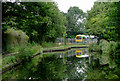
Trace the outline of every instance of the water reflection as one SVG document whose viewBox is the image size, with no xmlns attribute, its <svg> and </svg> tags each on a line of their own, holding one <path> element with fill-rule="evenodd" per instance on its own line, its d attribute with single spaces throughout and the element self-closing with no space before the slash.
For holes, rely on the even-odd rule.
<svg viewBox="0 0 120 81">
<path fill-rule="evenodd" d="M 79 58 L 88 57 L 90 56 L 88 50 L 89 49 L 73 49 L 75 50 L 66 51 L 68 52 L 57 53 L 57 58 L 72 57 L 75 56 Z"/>
<path fill-rule="evenodd" d="M 103 81 L 103 79 L 119 79 L 120 73 L 120 69 L 119 63 L 115 61 L 116 60 L 112 58 L 112 56 L 105 54 L 93 53 L 89 54 L 88 49 L 73 49 L 65 52 L 53 53 L 47 53 L 42 55 L 44 56 L 40 57 L 38 56 L 30 61 L 31 62 L 25 62 L 23 63 L 18 67 L 17 68 L 10 71 L 4 74 L 3 74 L 2 78 L 5 79 L 38 79 L 41 81 L 45 80 L 48 81 L 54 81 L 55 78 L 58 81 L 70 79 L 76 79 L 79 81 L 89 79 L 90 80 L 97 79 L 95 80 L 101 79 L 101 81 Z M 106 63 L 106 58 L 108 59 Z"/>
<path fill-rule="evenodd" d="M 76 57 L 81 58 L 85 57 L 89 57 L 88 50 L 76 50 L 75 53 Z"/>
<path fill-rule="evenodd" d="M 67 52 L 55 53 L 50 53 L 44 54 L 42 58 L 38 58 L 36 62 L 36 59 L 33 61 L 21 64 L 21 66 L 15 70 L 12 71 L 7 73 L 4 75 L 3 76 L 4 79 L 12 79 L 10 78 L 15 79 L 38 79 L 42 81 L 45 80 L 52 81 L 54 79 L 64 80 L 69 79 L 76 79 L 83 80 L 87 78 L 87 74 L 86 73 L 88 66 L 90 62 L 90 58 L 89 54 L 88 49 L 72 49 L 74 50 L 65 51 Z"/>
</svg>

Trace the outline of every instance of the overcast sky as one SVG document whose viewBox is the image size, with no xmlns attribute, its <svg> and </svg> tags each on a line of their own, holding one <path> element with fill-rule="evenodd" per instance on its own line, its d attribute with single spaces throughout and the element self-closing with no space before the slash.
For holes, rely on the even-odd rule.
<svg viewBox="0 0 120 81">
<path fill-rule="evenodd" d="M 78 9 L 82 9 L 84 12 L 88 12 L 86 11 L 91 9 L 92 6 L 93 8 L 94 2 L 95 1 L 97 0 L 52 0 L 53 1 L 57 2 L 58 4 L 58 8 L 61 9 L 59 10 L 64 12 L 67 13 L 68 9 L 71 7 L 76 6 L 80 8 Z M 46 2 L 52 1 L 50 0 L 28 0 L 28 2 L 34 1 L 37 2 L 41 2 L 48 1 Z M 14 2 L 16 0 L 8 0 L 6 1 L 10 1 Z M 26 0 L 22 0 L 20 1 L 24 1 Z"/>
<path fill-rule="evenodd" d="M 97 0 L 55 0 L 58 4 L 58 9 L 59 7 L 60 11 L 62 11 L 66 13 L 67 13 L 68 9 L 71 7 L 76 6 L 80 8 L 78 9 L 82 9 L 84 12 L 88 12 L 86 11 L 91 9 L 92 6 L 93 8 L 94 2 L 95 1 Z"/>
</svg>

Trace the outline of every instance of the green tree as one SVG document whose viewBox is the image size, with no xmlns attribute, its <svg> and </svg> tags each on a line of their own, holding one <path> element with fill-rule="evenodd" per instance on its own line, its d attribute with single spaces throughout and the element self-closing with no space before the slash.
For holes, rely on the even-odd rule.
<svg viewBox="0 0 120 81">
<path fill-rule="evenodd" d="M 85 14 L 87 13 L 85 13 L 80 9 L 77 7 L 70 7 L 67 13 L 66 17 L 68 22 L 67 31 L 68 37 L 75 36 L 77 34 L 82 34 L 85 32 L 83 31 L 85 26 L 84 27 L 85 23 L 85 19 L 87 15 Z"/>
<path fill-rule="evenodd" d="M 118 24 L 120 21 L 119 22 L 120 16 L 118 13 L 120 12 L 119 5 L 119 3 L 113 3 L 105 2 L 107 3 L 103 2 L 95 2 L 93 7 L 89 12 L 88 10 L 88 14 L 86 28 L 88 30 L 89 34 L 93 34 L 97 36 L 98 37 L 100 38 L 98 39 L 104 39 L 110 41 L 112 40 L 117 41 L 119 36 L 119 32 L 118 31 L 120 30 L 119 28 L 119 24 Z"/>
<path fill-rule="evenodd" d="M 31 42 L 36 41 L 34 42 L 41 43 L 45 41 L 50 41 L 54 42 L 56 39 L 56 38 L 61 36 L 66 32 L 66 28 L 65 25 L 67 22 L 65 17 L 59 10 L 56 4 L 57 3 L 51 2 L 32 2 L 34 3 L 26 2 L 14 3 L 8 2 L 10 3 L 6 2 L 8 3 L 2 3 L 3 5 L 2 4 L 3 11 L 2 9 L 3 19 L 3 23 L 5 23 L 2 28 L 3 29 L 2 34 L 3 32 L 3 42 L 5 42 L 6 38 L 6 34 L 4 33 L 7 29 L 12 28 L 22 30 L 28 35 Z"/>
</svg>

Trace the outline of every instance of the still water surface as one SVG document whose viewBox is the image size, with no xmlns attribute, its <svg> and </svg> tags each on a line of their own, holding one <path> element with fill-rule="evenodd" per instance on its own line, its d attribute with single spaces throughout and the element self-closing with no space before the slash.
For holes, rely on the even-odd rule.
<svg viewBox="0 0 120 81">
<path fill-rule="evenodd" d="M 23 63 L 19 66 L 10 71 L 3 74 L 3 79 L 39 79 L 41 81 L 45 80 L 52 81 L 53 79 L 56 80 L 64 80 L 77 79 L 81 80 L 92 79 L 102 79 L 100 78 L 109 79 L 118 79 L 118 77 L 120 74 L 120 70 L 117 68 L 111 68 L 107 65 L 109 64 L 101 64 L 100 55 L 100 54 L 89 53 L 88 49 L 82 49 L 78 48 L 80 49 L 73 49 L 68 51 L 56 53 L 45 53 L 41 56 L 38 56 L 32 60 L 33 61 Z M 111 71 L 115 70 L 114 71 L 114 72 Z"/>
</svg>

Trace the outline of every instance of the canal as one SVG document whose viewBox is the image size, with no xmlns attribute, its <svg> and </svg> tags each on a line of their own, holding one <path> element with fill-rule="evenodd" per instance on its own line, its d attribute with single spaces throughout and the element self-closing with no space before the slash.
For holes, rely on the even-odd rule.
<svg viewBox="0 0 120 81">
<path fill-rule="evenodd" d="M 95 52 L 89 52 L 89 49 L 87 48 L 76 48 L 78 49 L 73 49 L 63 52 L 61 52 L 45 53 L 41 56 L 37 56 L 30 61 L 28 62 L 24 62 L 20 64 L 20 65 L 13 69 L 4 73 L 3 72 L 2 78 L 3 76 L 3 80 L 18 79 L 22 80 L 23 79 L 29 80 L 38 79 L 41 81 L 45 80 L 50 81 L 55 81 L 53 80 L 62 81 L 76 80 L 83 81 L 89 79 L 114 79 L 112 78 L 118 79 L 119 74 L 120 76 L 120 71 L 116 64 L 115 65 L 113 60 L 112 62 L 110 58 L 109 57 L 108 63 L 102 62 L 105 60 L 100 57 L 102 57 L 101 54 L 99 54 Z"/>
</svg>

